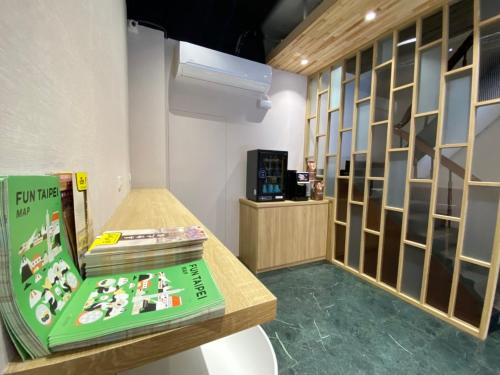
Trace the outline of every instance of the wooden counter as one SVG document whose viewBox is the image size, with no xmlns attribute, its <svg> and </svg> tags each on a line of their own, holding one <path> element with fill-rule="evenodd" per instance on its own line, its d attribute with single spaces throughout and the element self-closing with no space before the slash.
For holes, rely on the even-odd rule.
<svg viewBox="0 0 500 375">
<path fill-rule="evenodd" d="M 69 374 L 114 374 L 211 341 L 253 326 L 273 320 L 276 314 L 276 299 L 255 276 L 207 229 L 209 238 L 205 245 L 204 257 L 210 266 L 213 276 L 225 298 L 226 312 L 223 317 L 175 329 L 118 342 L 70 352 L 55 354 L 45 358 L 22 362 L 11 362 L 5 374 L 54 374 L 58 375 Z M 138 189 L 130 193 L 106 225 L 105 230 L 197 225 L 202 225 L 199 220 L 182 205 L 171 193 L 164 189 Z"/>
<path fill-rule="evenodd" d="M 239 243 L 240 259 L 255 273 L 302 263 L 325 259 L 327 251 L 327 236 L 329 200 L 317 201 L 292 201 L 256 202 L 245 199 L 240 199 L 240 239 Z"/>
</svg>

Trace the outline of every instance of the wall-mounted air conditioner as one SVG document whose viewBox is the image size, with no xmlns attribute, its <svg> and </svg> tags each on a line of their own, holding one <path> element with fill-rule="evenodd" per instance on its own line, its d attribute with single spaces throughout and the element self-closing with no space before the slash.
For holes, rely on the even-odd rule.
<svg viewBox="0 0 500 375">
<path fill-rule="evenodd" d="M 176 78 L 187 78 L 250 91 L 259 94 L 266 94 L 270 87 L 272 79 L 272 70 L 270 66 L 227 54 L 189 43 L 180 41 L 178 46 L 177 57 L 178 58 Z"/>
</svg>

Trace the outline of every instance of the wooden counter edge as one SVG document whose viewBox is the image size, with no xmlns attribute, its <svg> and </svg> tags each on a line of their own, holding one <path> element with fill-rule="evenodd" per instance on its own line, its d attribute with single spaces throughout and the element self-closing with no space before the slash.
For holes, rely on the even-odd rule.
<svg viewBox="0 0 500 375">
<path fill-rule="evenodd" d="M 224 316 L 176 329 L 136 338 L 121 346 L 100 350 L 100 346 L 93 347 L 83 351 L 57 354 L 50 357 L 35 360 L 38 366 L 31 366 L 33 361 L 25 362 L 10 363 L 5 374 L 27 375 L 72 374 L 89 374 L 110 375 L 140 366 L 179 352 L 171 342 L 178 342 L 183 351 L 269 321 L 275 319 L 277 301 L 275 299 L 265 303 L 247 308 L 246 310 L 233 313 Z M 108 346 L 113 344 L 103 345 Z"/>
<path fill-rule="evenodd" d="M 287 207 L 291 207 L 309 205 L 317 205 L 328 204 L 330 200 L 326 199 L 321 200 L 295 201 L 286 200 L 282 201 L 262 202 L 257 202 L 249 200 L 245 198 L 240 198 L 239 200 L 240 204 L 243 204 L 255 208 L 259 209 L 264 208 Z"/>
</svg>

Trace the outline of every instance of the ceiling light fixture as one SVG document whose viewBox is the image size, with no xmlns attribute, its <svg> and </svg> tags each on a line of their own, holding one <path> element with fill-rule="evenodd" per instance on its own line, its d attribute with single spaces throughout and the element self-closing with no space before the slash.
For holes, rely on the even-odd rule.
<svg viewBox="0 0 500 375">
<path fill-rule="evenodd" d="M 368 11 L 365 16 L 365 21 L 369 22 L 370 21 L 374 20 L 376 17 L 376 12 L 372 11 Z"/>
<path fill-rule="evenodd" d="M 300 64 L 303 65 L 307 65 L 309 63 L 308 59 L 304 59 L 306 58 L 302 59 L 301 58 Z"/>
</svg>

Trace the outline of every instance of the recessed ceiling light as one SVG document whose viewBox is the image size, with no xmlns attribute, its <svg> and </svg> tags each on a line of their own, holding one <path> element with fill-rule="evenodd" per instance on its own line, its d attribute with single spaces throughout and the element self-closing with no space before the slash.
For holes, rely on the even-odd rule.
<svg viewBox="0 0 500 375">
<path fill-rule="evenodd" d="M 307 65 L 309 61 L 307 60 L 309 59 L 301 59 L 300 64 L 303 65 Z"/>
<path fill-rule="evenodd" d="M 452 52 L 453 50 L 453 48 L 449 48 L 449 52 Z"/>
<path fill-rule="evenodd" d="M 370 11 L 366 13 L 365 17 L 365 21 L 369 22 L 370 21 L 374 20 L 376 17 L 376 13 L 374 11 Z"/>
</svg>

